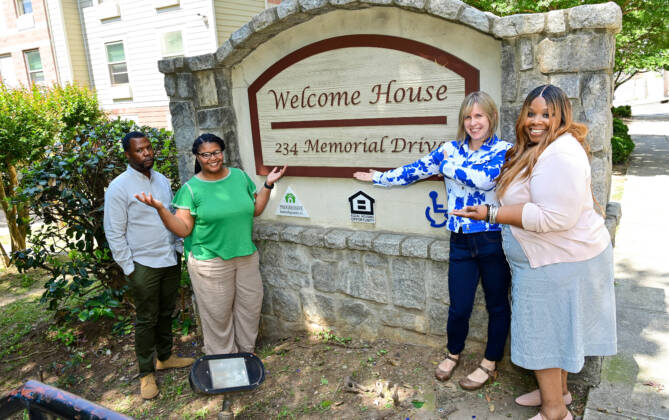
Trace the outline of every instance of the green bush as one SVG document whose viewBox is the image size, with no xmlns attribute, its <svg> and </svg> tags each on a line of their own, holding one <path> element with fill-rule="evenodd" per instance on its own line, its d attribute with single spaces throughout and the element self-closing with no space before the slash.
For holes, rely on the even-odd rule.
<svg viewBox="0 0 669 420">
<path fill-rule="evenodd" d="M 631 117 L 631 106 L 627 105 L 622 105 L 624 106 L 613 107 L 612 106 L 611 111 L 614 117 L 622 118 L 626 118 Z"/>
<path fill-rule="evenodd" d="M 73 130 L 80 125 L 90 125 L 102 122 L 105 115 L 100 108 L 96 94 L 88 89 L 77 85 L 69 84 L 65 86 L 55 86 L 51 88 L 49 96 L 64 126 L 60 138 L 65 139 L 69 138 Z"/>
<path fill-rule="evenodd" d="M 635 146 L 635 145 L 628 133 L 628 128 L 623 121 L 617 118 L 613 118 L 613 136 L 611 140 L 612 148 L 612 162 L 615 164 L 625 163 L 628 159 Z"/>
<path fill-rule="evenodd" d="M 127 167 L 120 140 L 129 131 L 143 131 L 158 152 L 156 156 L 156 168 L 172 179 L 173 185 L 178 182 L 175 147 L 170 132 L 146 127 L 138 127 L 133 122 L 117 120 L 95 124 L 77 125 L 70 139 L 62 141 L 47 149 L 43 159 L 36 162 L 23 173 L 21 193 L 22 199 L 31 201 L 33 215 L 44 222 L 43 227 L 30 235 L 31 248 L 14 253 L 13 258 L 20 271 L 38 267 L 45 269 L 49 274 L 42 300 L 59 313 L 62 319 L 94 320 L 103 317 L 114 317 L 126 290 L 124 274 L 113 260 L 103 230 L 103 208 L 105 187 Z"/>
<path fill-rule="evenodd" d="M 11 240 L 11 251 L 24 250 L 29 227 L 30 215 L 27 203 L 16 200 L 20 182 L 20 170 L 32 162 L 41 158 L 47 146 L 51 145 L 60 132 L 63 125 L 48 91 L 44 91 L 34 86 L 30 88 L 8 88 L 0 82 L 0 207 L 5 214 Z M 0 243 L 0 252 L 8 265 L 9 260 L 4 249 Z"/>
</svg>

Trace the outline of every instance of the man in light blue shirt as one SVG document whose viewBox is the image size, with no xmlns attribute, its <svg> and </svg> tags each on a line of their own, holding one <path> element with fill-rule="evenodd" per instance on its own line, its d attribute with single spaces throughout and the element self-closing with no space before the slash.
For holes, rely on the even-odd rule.
<svg viewBox="0 0 669 420">
<path fill-rule="evenodd" d="M 172 202 L 172 194 L 169 179 L 153 170 L 154 152 L 150 142 L 142 132 L 131 132 L 123 138 L 122 143 L 128 163 L 128 169 L 112 181 L 105 194 L 104 213 L 104 230 L 113 257 L 128 278 L 129 290 L 136 306 L 135 348 L 140 374 L 140 394 L 145 399 L 154 398 L 159 392 L 155 379 L 154 370 L 189 366 L 193 362 L 193 358 L 181 358 L 172 354 L 172 314 L 174 310 L 181 274 L 180 264 L 183 242 L 165 228 L 156 212 L 136 199 L 134 194 L 149 193 L 164 202 Z M 154 368 L 153 354 L 155 350 L 158 359 Z"/>
</svg>

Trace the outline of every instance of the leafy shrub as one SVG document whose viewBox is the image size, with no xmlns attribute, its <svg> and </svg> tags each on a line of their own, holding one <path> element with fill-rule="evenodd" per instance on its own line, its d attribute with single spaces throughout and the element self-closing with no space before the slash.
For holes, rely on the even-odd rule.
<svg viewBox="0 0 669 420">
<path fill-rule="evenodd" d="M 104 113 L 100 110 L 96 94 L 87 89 L 76 85 L 56 86 L 49 88 L 39 88 L 35 86 L 28 88 L 8 88 L 0 83 L 0 155 L 1 184 L 0 195 L 1 206 L 7 217 L 11 237 L 12 251 L 23 250 L 26 246 L 25 239 L 29 229 L 30 217 L 26 201 L 19 200 L 17 195 L 19 183 L 18 172 L 29 164 L 42 158 L 46 149 L 58 139 L 67 139 L 80 124 L 95 124 L 103 119 Z M 0 253 L 4 251 L 0 244 Z"/>
<path fill-rule="evenodd" d="M 10 89 L 0 82 L 0 206 L 5 213 L 11 240 L 11 250 L 14 251 L 26 248 L 25 239 L 28 233 L 30 216 L 26 203 L 15 199 L 20 182 L 19 171 L 28 163 L 42 158 L 45 147 L 51 144 L 62 128 L 62 123 L 48 93 L 35 87 Z M 10 263 L 5 251 L 0 243 L 0 251 L 5 259 L 5 263 Z"/>
<path fill-rule="evenodd" d="M 31 248 L 12 254 L 18 269 L 22 271 L 40 266 L 50 274 L 42 298 L 62 319 L 95 320 L 101 317 L 114 317 L 114 309 L 118 308 L 127 288 L 122 271 L 113 260 L 103 230 L 103 208 L 105 187 L 127 167 L 120 140 L 128 131 L 143 131 L 158 151 L 156 158 L 156 168 L 172 179 L 173 184 L 178 182 L 175 147 L 169 132 L 148 127 L 138 127 L 133 122 L 117 120 L 91 125 L 79 125 L 73 129 L 71 138 L 46 149 L 45 157 L 23 173 L 21 199 L 32 201 L 32 210 L 37 218 L 43 221 L 43 227 L 30 235 Z"/>
<path fill-rule="evenodd" d="M 613 118 L 613 136 L 611 140 L 612 148 L 612 162 L 615 164 L 620 164 L 626 162 L 628 159 L 635 146 L 635 145 L 628 133 L 628 128 L 623 121 L 617 118 Z"/>
<path fill-rule="evenodd" d="M 612 106 L 611 111 L 614 117 L 622 118 L 626 118 L 631 117 L 631 106 L 627 105 L 622 105 L 624 106 L 613 107 Z"/>
<path fill-rule="evenodd" d="M 49 97 L 60 118 L 64 126 L 60 137 L 65 140 L 71 135 L 73 130 L 80 125 L 92 125 L 102 121 L 105 116 L 104 112 L 100 108 L 96 94 L 88 89 L 77 85 L 69 84 L 65 86 L 56 85 L 52 87 L 49 94 Z"/>
</svg>

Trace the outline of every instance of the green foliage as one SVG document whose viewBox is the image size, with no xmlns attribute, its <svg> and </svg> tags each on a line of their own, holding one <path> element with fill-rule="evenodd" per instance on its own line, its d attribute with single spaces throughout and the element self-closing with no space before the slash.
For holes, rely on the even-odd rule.
<svg viewBox="0 0 669 420">
<path fill-rule="evenodd" d="M 353 339 L 350 337 L 343 337 L 337 336 L 334 332 L 330 330 L 331 331 L 321 331 L 317 333 L 317 336 L 320 337 L 323 342 L 332 342 L 344 345 L 350 343 Z"/>
<path fill-rule="evenodd" d="M 626 118 L 631 117 L 631 106 L 629 105 L 622 105 L 624 106 L 613 107 L 612 106 L 611 111 L 614 117 L 621 118 Z"/>
<path fill-rule="evenodd" d="M 100 109 L 97 97 L 94 93 L 84 87 L 69 84 L 65 86 L 54 86 L 51 90 L 49 95 L 63 125 L 63 129 L 60 138 L 66 140 L 79 125 L 92 125 L 102 121 L 105 116 L 104 112 Z"/>
<path fill-rule="evenodd" d="M 49 329 L 49 339 L 54 341 L 59 342 L 67 347 L 71 346 L 76 342 L 76 337 L 74 333 L 74 329 L 67 323 L 63 325 L 52 325 Z"/>
<path fill-rule="evenodd" d="M 635 146 L 635 145 L 628 133 L 628 129 L 622 120 L 615 118 L 613 120 L 613 136 L 611 140 L 612 146 L 612 162 L 615 164 L 625 163 L 628 159 Z"/>
<path fill-rule="evenodd" d="M 37 160 L 44 154 L 44 147 L 52 143 L 62 126 L 55 104 L 49 97 L 48 92 L 44 92 L 36 87 L 10 89 L 0 83 L 0 145 L 0 167 L 3 173 L 7 172 L 10 165 Z"/>
<path fill-rule="evenodd" d="M 20 199 L 31 202 L 33 214 L 44 222 L 43 227 L 33 232 L 30 238 L 31 247 L 12 254 L 18 269 L 22 271 L 40 266 L 50 274 L 41 299 L 65 319 L 96 320 L 102 317 L 113 318 L 126 290 L 123 273 L 113 260 L 103 230 L 103 208 L 105 187 L 127 167 L 120 140 L 128 131 L 142 130 L 160 153 L 155 162 L 167 176 L 177 183 L 176 152 L 169 132 L 148 127 L 138 127 L 132 122 L 116 120 L 94 124 L 79 125 L 74 129 L 72 137 L 47 148 L 44 159 L 35 162 L 23 175 Z"/>
<path fill-rule="evenodd" d="M 613 0 L 622 8 L 622 30 L 616 37 L 616 47 L 614 71 L 614 86 L 617 87 L 639 72 L 658 70 L 669 68 L 669 2 L 665 0 Z M 586 4 L 605 3 L 609 0 L 465 0 L 465 2 L 483 11 L 489 11 L 501 16 L 520 13 L 546 12 L 551 10 L 564 9 Z"/>
<path fill-rule="evenodd" d="M 19 182 L 18 171 L 39 160 L 58 138 L 67 138 L 80 124 L 94 124 L 101 120 L 104 115 L 99 108 L 95 94 L 88 90 L 75 85 L 57 86 L 48 89 L 39 87 L 9 89 L 0 83 L 0 154 L 0 167 L 2 174 L 0 181 L 0 198 L 3 210 L 7 217 L 13 251 L 23 250 L 26 246 L 25 239 L 29 231 L 30 219 L 26 200 L 20 200 L 17 195 Z"/>
</svg>

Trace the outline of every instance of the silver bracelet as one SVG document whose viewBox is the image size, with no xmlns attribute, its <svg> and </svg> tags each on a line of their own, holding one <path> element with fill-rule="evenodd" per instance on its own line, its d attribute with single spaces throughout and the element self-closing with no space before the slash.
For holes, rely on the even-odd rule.
<svg viewBox="0 0 669 420">
<path fill-rule="evenodd" d="M 489 224 L 495 224 L 498 210 L 498 207 L 494 205 L 490 205 L 490 211 L 489 220 Z"/>
</svg>

